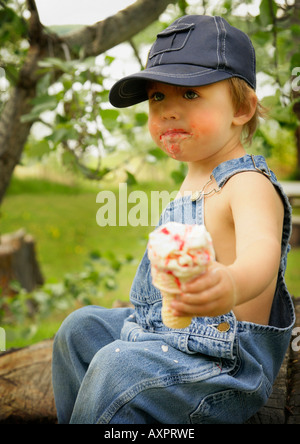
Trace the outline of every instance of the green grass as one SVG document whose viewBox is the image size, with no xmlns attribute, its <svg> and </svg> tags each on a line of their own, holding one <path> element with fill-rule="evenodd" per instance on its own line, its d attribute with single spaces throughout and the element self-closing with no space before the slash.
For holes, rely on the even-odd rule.
<svg viewBox="0 0 300 444">
<path fill-rule="evenodd" d="M 286 279 L 287 286 L 291 294 L 296 297 L 300 297 L 300 249 L 299 247 L 297 248 L 292 248 L 292 249 L 288 256 L 288 261 L 286 273 L 285 277 Z"/>
<path fill-rule="evenodd" d="M 34 189 L 34 184 L 30 181 L 24 180 L 22 195 L 14 190 L 22 188 L 18 181 L 12 184 L 12 190 L 5 199 L 1 211 L 0 227 L 2 233 L 15 231 L 21 227 L 34 236 L 37 243 L 37 251 L 44 275 L 49 282 L 61 280 L 65 273 L 80 270 L 91 251 L 96 250 L 103 252 L 113 250 L 118 256 L 124 256 L 129 252 L 133 255 L 140 255 L 145 247 L 145 237 L 149 231 L 148 227 L 101 227 L 97 225 L 96 214 L 101 205 L 96 203 L 97 189 L 81 190 L 58 184 L 50 184 L 48 189 L 44 181 L 41 187 Z"/>
<path fill-rule="evenodd" d="M 148 235 L 153 227 L 133 227 L 129 225 L 124 227 L 99 227 L 96 222 L 96 214 L 101 205 L 96 202 L 96 197 L 99 190 L 96 186 L 90 185 L 79 186 L 75 185 L 70 186 L 39 179 L 20 179 L 14 178 L 0 211 L 0 235 L 23 228 L 35 237 L 38 257 L 42 271 L 47 282 L 59 282 L 67 272 L 71 273 L 82 270 L 90 252 L 97 250 L 103 253 L 113 250 L 117 257 L 125 257 L 128 253 L 136 258 L 136 262 L 123 267 L 118 276 L 119 288 L 106 294 L 99 303 L 107 307 L 111 307 L 114 300 L 119 299 L 126 301 L 129 297 L 129 292 L 136 269 L 145 249 Z M 21 346 L 53 336 L 66 314 L 62 313 L 55 313 L 45 320 L 36 333 L 29 338 L 19 332 L 18 328 L 7 329 L 8 347 Z M 300 296 L 300 275 L 299 271 L 300 257 L 300 249 L 293 249 L 289 255 L 286 279 L 289 290 L 294 296 Z M 172 183 L 161 183 L 147 182 L 142 188 L 148 193 L 152 190 L 167 189 L 171 191 Z M 128 188 L 128 193 L 133 189 Z M 118 192 L 117 186 L 114 191 Z M 134 188 L 139 189 L 140 185 Z"/>
<path fill-rule="evenodd" d="M 38 259 L 46 282 L 53 283 L 61 281 L 66 273 L 73 273 L 82 270 L 91 252 L 97 250 L 104 253 L 112 250 L 119 259 L 129 254 L 137 259 L 132 263 L 123 266 L 117 277 L 119 285 L 116 290 L 108 291 L 98 303 L 109 308 L 116 299 L 128 301 L 132 282 L 138 263 L 142 256 L 146 247 L 148 235 L 152 227 L 111 226 L 101 227 L 97 225 L 96 218 L 97 211 L 101 206 L 96 200 L 99 189 L 94 185 L 80 187 L 64 185 L 43 180 L 14 178 L 1 208 L 0 223 L 0 234 L 11 232 L 23 228 L 35 238 Z M 48 319 L 41 327 L 36 334 L 29 339 L 18 333 L 18 329 L 6 327 L 9 347 L 25 346 L 28 342 L 35 342 L 53 335 L 58 328 L 65 315 L 55 314 Z M 144 186 L 146 191 L 167 187 L 171 184 L 159 185 L 149 183 Z M 118 196 L 118 187 L 112 188 Z M 128 187 L 128 194 L 133 190 Z"/>
</svg>

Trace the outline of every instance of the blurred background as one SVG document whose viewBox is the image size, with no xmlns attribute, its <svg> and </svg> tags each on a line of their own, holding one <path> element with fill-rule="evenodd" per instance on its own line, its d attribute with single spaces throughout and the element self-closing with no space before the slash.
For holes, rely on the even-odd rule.
<svg viewBox="0 0 300 444">
<path fill-rule="evenodd" d="M 27 345 L 53 336 L 67 313 L 85 304 L 96 304 L 111 308 L 117 301 L 128 302 L 131 283 L 146 246 L 148 235 L 153 228 L 150 224 L 151 212 L 149 196 L 149 224 L 145 226 L 100 226 L 95 219 L 100 206 L 96 201 L 99 191 L 114 191 L 116 198 L 117 221 L 119 216 L 119 183 L 126 183 L 129 191 L 142 190 L 146 192 L 178 189 L 185 173 L 185 165 L 168 158 L 152 143 L 147 130 L 147 102 L 125 110 L 113 109 L 108 102 L 109 89 L 116 80 L 143 68 L 155 36 L 177 18 L 185 14 L 220 15 L 249 35 L 256 49 L 257 61 L 258 97 L 269 110 L 268 120 L 262 121 L 248 152 L 265 156 L 290 197 L 293 208 L 294 231 L 286 278 L 290 293 L 300 297 L 299 249 L 300 203 L 300 0 L 199 1 L 195 0 L 162 1 L 152 0 L 127 1 L 69 0 L 0 0 L 0 310 L 0 325 L 6 330 L 7 348 Z M 134 8 L 134 26 L 118 12 L 125 8 Z M 127 212 L 135 205 L 128 203 Z"/>
</svg>

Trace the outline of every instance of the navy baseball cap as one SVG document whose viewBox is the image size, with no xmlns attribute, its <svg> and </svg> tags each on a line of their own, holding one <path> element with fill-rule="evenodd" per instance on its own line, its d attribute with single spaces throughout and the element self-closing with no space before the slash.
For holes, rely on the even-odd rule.
<svg viewBox="0 0 300 444">
<path fill-rule="evenodd" d="M 111 89 L 109 99 L 113 106 L 121 108 L 133 105 L 148 99 L 146 89 L 147 81 L 155 81 L 180 86 L 201 86 L 210 84 L 233 77 L 238 77 L 244 80 L 255 90 L 256 86 L 256 68 L 255 51 L 249 37 L 243 32 L 232 26 L 222 17 L 214 16 L 186 15 L 180 18 L 163 31 L 158 34 L 157 38 L 150 51 L 146 67 L 143 71 L 126 77 L 118 81 Z"/>
</svg>

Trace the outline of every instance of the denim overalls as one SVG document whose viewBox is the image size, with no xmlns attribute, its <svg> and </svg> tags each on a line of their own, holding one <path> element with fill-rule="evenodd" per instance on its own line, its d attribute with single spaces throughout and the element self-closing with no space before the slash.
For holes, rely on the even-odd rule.
<svg viewBox="0 0 300 444">
<path fill-rule="evenodd" d="M 285 213 L 282 241 L 282 254 L 277 286 L 268 326 L 237 321 L 233 312 L 217 317 L 195 317 L 190 326 L 182 330 L 171 330 L 163 325 L 161 318 L 162 295 L 152 284 L 149 259 L 146 251 L 137 271 L 132 287 L 130 298 L 136 310 L 126 309 L 105 310 L 98 307 L 87 307 L 76 312 L 66 320 L 56 338 L 53 357 L 54 389 L 59 416 L 62 422 L 135 424 L 150 423 L 178 424 L 243 423 L 259 410 L 266 402 L 271 392 L 273 383 L 279 370 L 288 347 L 295 318 L 292 301 L 285 284 L 284 279 L 291 227 L 291 208 L 274 174 L 269 169 L 263 157 L 246 155 L 241 158 L 224 162 L 214 169 L 213 176 L 221 189 L 234 174 L 246 171 L 256 171 L 269 177 L 283 199 Z M 159 224 L 174 221 L 190 224 L 204 224 L 204 198 L 192 201 L 190 196 L 185 196 L 171 202 L 162 213 Z M 59 392 L 60 388 L 64 393 L 64 401 Z M 76 336 L 76 341 L 69 339 Z"/>
</svg>

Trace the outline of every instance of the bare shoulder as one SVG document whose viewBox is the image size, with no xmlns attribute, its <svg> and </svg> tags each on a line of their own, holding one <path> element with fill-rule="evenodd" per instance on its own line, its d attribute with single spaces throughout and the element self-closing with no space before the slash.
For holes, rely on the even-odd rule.
<svg viewBox="0 0 300 444">
<path fill-rule="evenodd" d="M 240 186 L 241 184 L 246 187 L 253 187 L 260 186 L 266 188 L 274 189 L 274 187 L 269 178 L 265 175 L 259 172 L 255 171 L 243 171 L 232 176 L 228 182 L 232 187 Z"/>
<path fill-rule="evenodd" d="M 228 193 L 231 201 L 236 201 L 240 202 L 243 201 L 250 205 L 260 205 L 261 203 L 268 204 L 273 203 L 283 209 L 283 205 L 280 197 L 270 179 L 263 174 L 253 171 L 247 171 L 234 175 L 226 184 Z"/>
<path fill-rule="evenodd" d="M 226 193 L 229 205 L 231 209 L 235 226 L 243 235 L 245 231 L 257 230 L 261 233 L 274 233 L 278 238 L 281 236 L 284 212 L 284 207 L 280 196 L 276 189 L 268 177 L 258 172 L 254 172 L 250 171 L 237 174 L 228 181 Z"/>
</svg>

